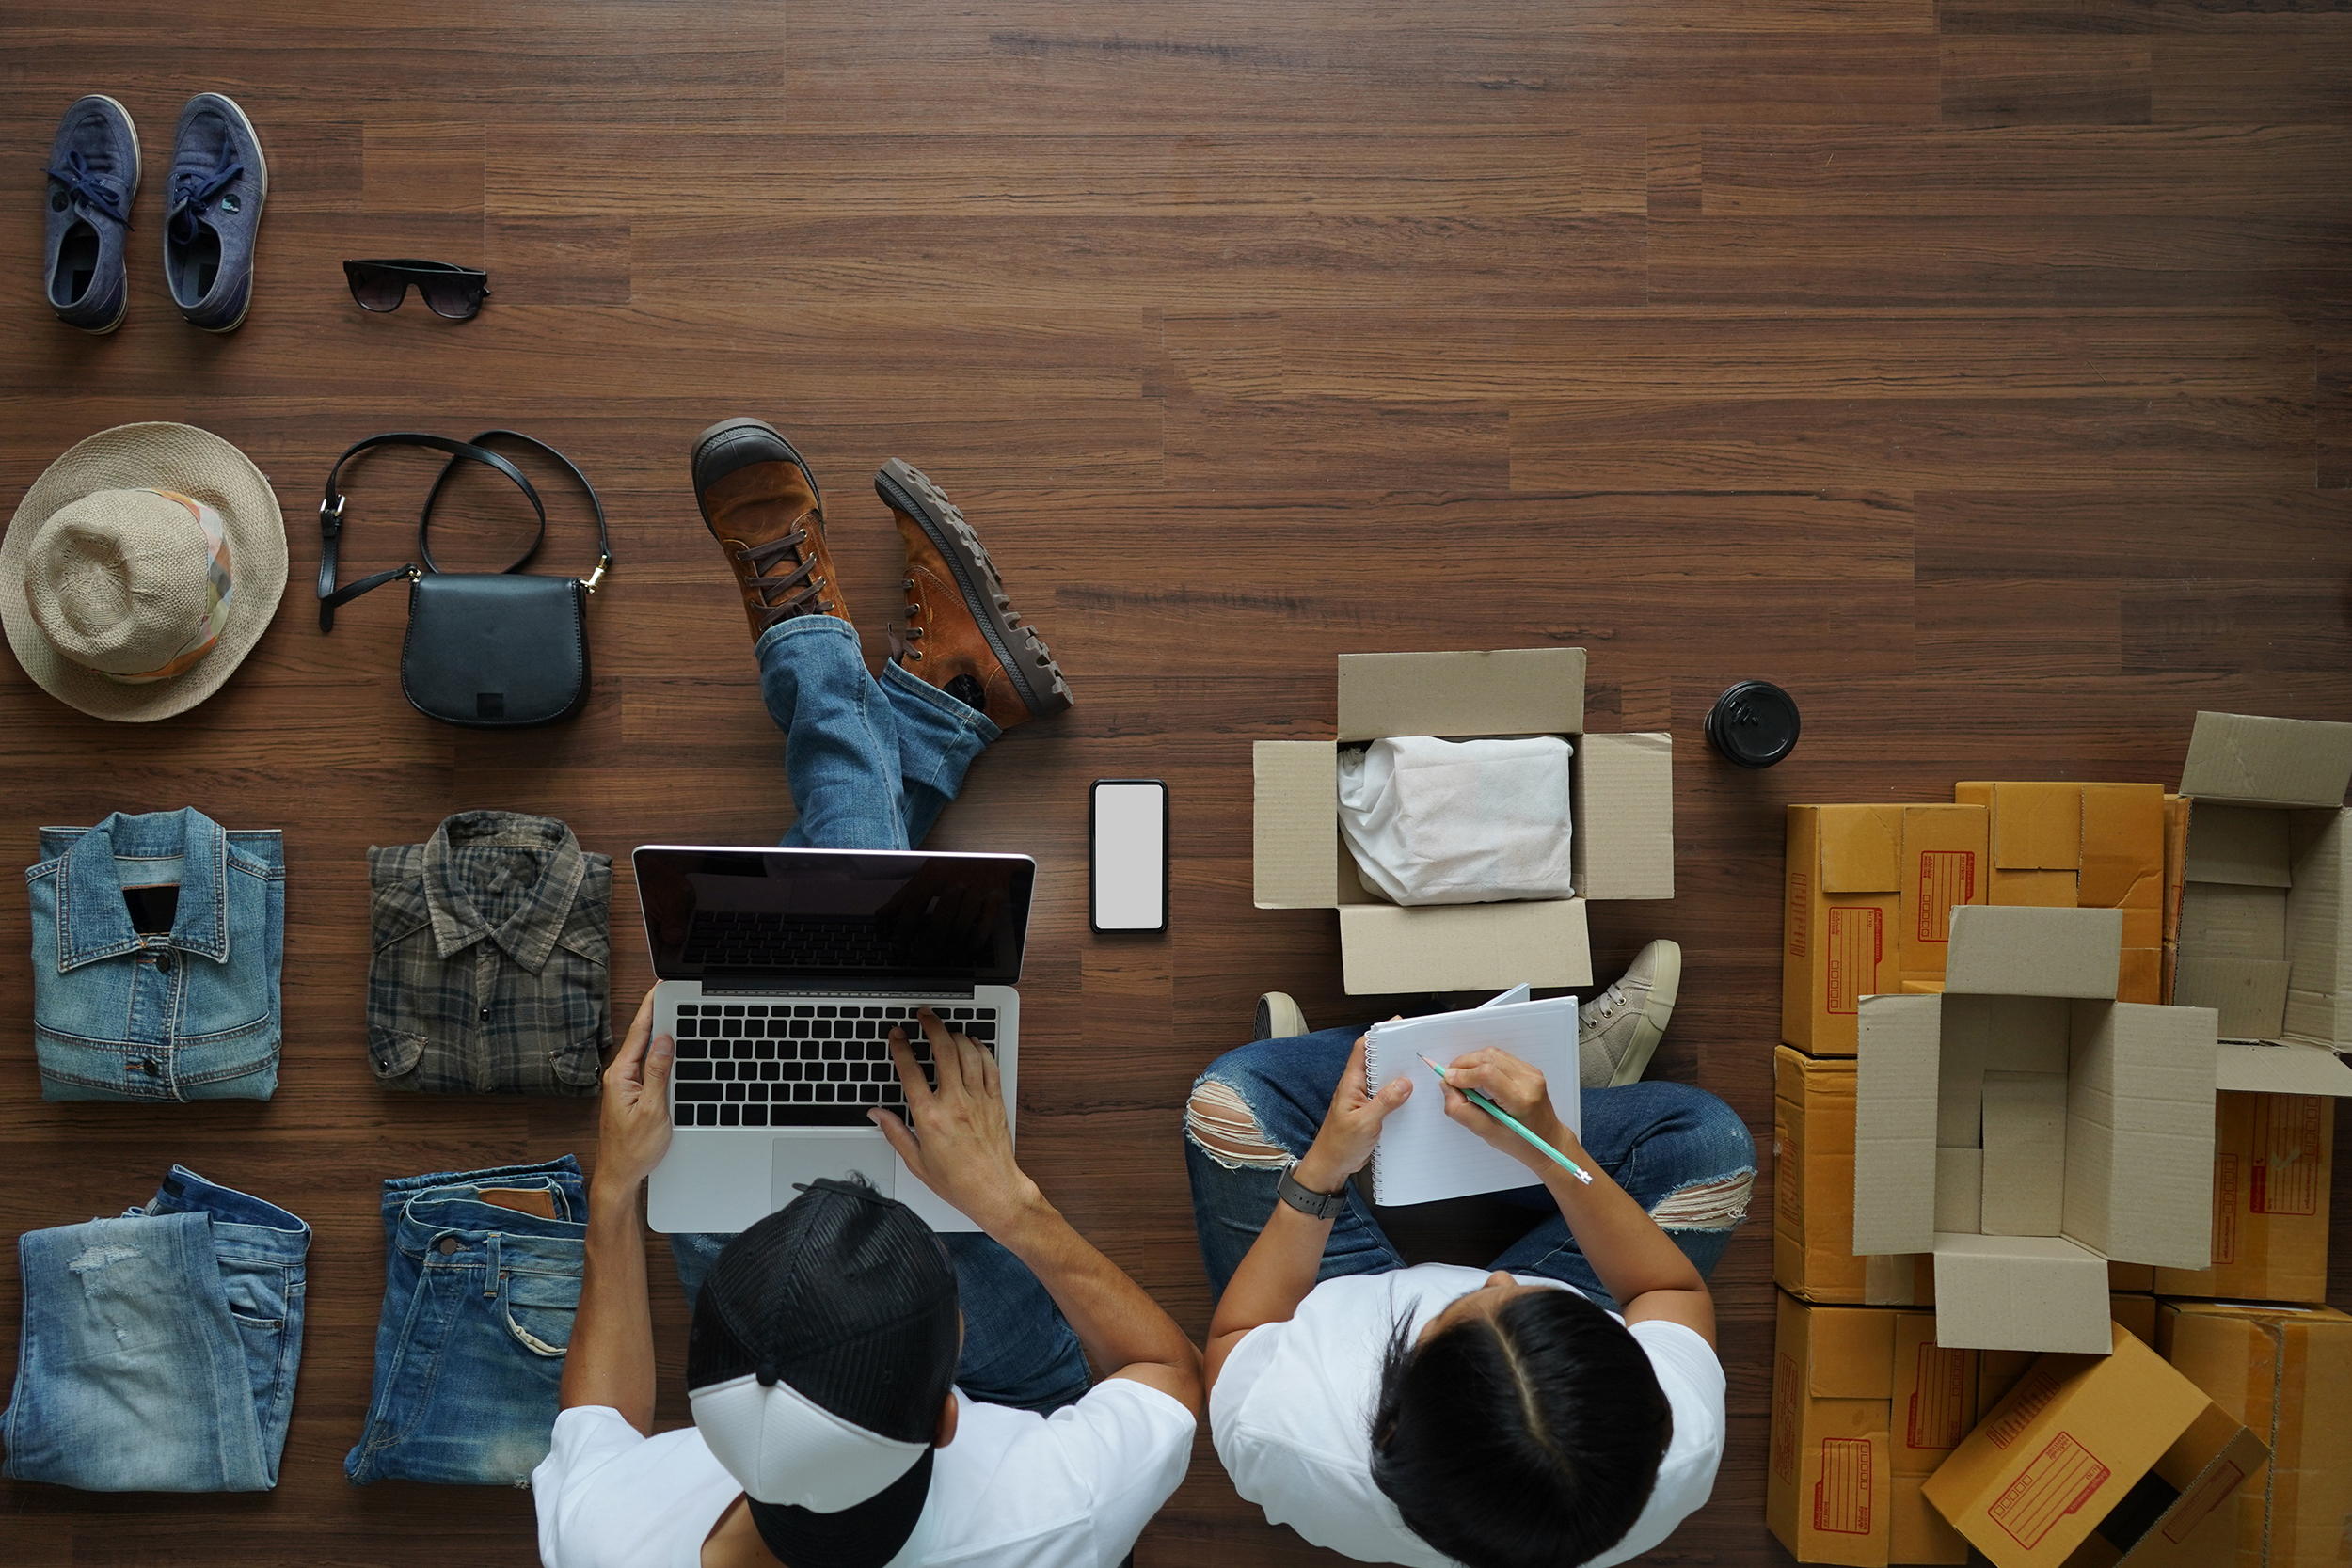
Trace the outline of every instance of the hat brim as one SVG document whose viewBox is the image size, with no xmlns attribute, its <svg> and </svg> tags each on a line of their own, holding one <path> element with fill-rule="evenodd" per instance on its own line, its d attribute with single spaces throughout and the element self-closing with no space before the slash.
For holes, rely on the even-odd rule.
<svg viewBox="0 0 2352 1568">
<path fill-rule="evenodd" d="M 868 1499 L 835 1513 L 819 1513 L 803 1507 L 746 1500 L 755 1527 L 771 1554 L 793 1568 L 882 1568 L 898 1555 L 916 1528 L 929 1495 L 936 1449 L 927 1449 L 903 1476 Z"/>
<path fill-rule="evenodd" d="M 44 690 L 74 708 L 103 719 L 135 722 L 166 719 L 197 705 L 223 686 L 267 630 L 282 597 L 288 576 L 288 546 L 282 513 L 267 479 L 239 449 L 214 434 L 187 424 L 152 421 L 117 426 L 87 437 L 55 460 L 27 491 L 0 543 L 0 626 L 22 667 Z M 222 518 L 234 580 L 228 623 L 214 648 L 189 671 L 169 679 L 135 685 L 118 682 L 66 658 L 52 645 L 32 616 L 24 589 L 32 539 L 55 512 L 98 490 L 143 487 L 176 490 L 212 505 Z"/>
</svg>

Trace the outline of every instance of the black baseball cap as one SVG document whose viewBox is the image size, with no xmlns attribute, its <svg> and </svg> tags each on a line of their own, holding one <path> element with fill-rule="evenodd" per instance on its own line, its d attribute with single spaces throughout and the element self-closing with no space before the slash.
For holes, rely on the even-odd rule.
<svg viewBox="0 0 2352 1568">
<path fill-rule="evenodd" d="M 695 1422 L 714 1454 L 746 1491 L 754 1522 L 769 1549 L 792 1568 L 882 1568 L 911 1538 L 929 1494 L 936 1426 L 953 1383 L 962 1336 L 955 1272 L 940 1240 L 913 1211 L 860 1183 L 826 1179 L 806 1186 L 793 1202 L 736 1237 L 718 1257 L 695 1304 L 688 1356 L 688 1384 Z"/>
</svg>

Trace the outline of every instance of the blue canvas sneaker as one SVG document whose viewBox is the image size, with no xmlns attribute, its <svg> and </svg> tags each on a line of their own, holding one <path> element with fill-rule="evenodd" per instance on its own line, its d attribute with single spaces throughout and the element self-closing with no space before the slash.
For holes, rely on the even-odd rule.
<svg viewBox="0 0 2352 1568">
<path fill-rule="evenodd" d="M 237 103 L 221 94 L 201 93 L 188 101 L 178 121 L 169 175 L 165 245 L 166 275 L 175 302 L 190 323 L 210 331 L 226 332 L 240 326 L 250 306 L 257 231 L 267 186 L 266 166 L 255 130 Z"/>
<path fill-rule="evenodd" d="M 61 120 L 50 154 L 46 183 L 47 300 L 60 320 L 95 335 L 112 332 L 122 323 L 128 308 L 125 241 L 140 171 L 135 128 L 124 106 L 109 96 L 90 94 L 72 103 Z"/>
</svg>

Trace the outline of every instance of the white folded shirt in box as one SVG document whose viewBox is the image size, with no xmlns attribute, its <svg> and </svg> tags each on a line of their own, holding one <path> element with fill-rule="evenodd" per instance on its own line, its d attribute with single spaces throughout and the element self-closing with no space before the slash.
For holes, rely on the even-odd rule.
<svg viewBox="0 0 2352 1568">
<path fill-rule="evenodd" d="M 1570 745 L 1559 736 L 1452 741 L 1426 736 L 1377 739 L 1360 752 L 1343 752 L 1339 767 L 1339 813 L 1342 830 L 1369 890 L 1401 906 L 1571 897 Z"/>
</svg>

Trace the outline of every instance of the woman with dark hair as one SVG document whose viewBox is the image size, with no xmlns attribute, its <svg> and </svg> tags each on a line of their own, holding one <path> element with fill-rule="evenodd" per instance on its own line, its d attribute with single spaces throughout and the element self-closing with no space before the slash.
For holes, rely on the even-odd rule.
<svg viewBox="0 0 2352 1568">
<path fill-rule="evenodd" d="M 1619 1563 L 1657 1545 L 1708 1497 L 1724 1442 L 1724 1374 L 1714 1351 L 1714 1312 L 1705 1280 L 1743 1215 L 1754 1175 L 1754 1143 L 1734 1112 L 1705 1091 L 1664 1082 L 1583 1088 L 1581 1138 L 1562 1122 L 1537 1069 L 1491 1048 L 1456 1058 L 1444 1084 L 1399 1079 L 1369 1094 L 1357 1030 L 1264 1039 L 1222 1057 L 1199 1079 L 1186 1112 L 1186 1151 L 1203 1257 L 1217 1301 L 1206 1353 L 1215 1446 L 1241 1494 L 1308 1540 L 1359 1560 L 1434 1568 L 1558 1568 Z M 1537 1185 L 1507 1196 L 1550 1212 L 1486 1272 L 1446 1265 L 1406 1266 L 1348 1180 L 1369 1159 L 1383 1117 L 1413 1093 L 1442 1093 L 1450 1118 L 1524 1164 Z M 1593 1174 L 1583 1185 L 1463 1096 L 1475 1087 Z"/>
</svg>

